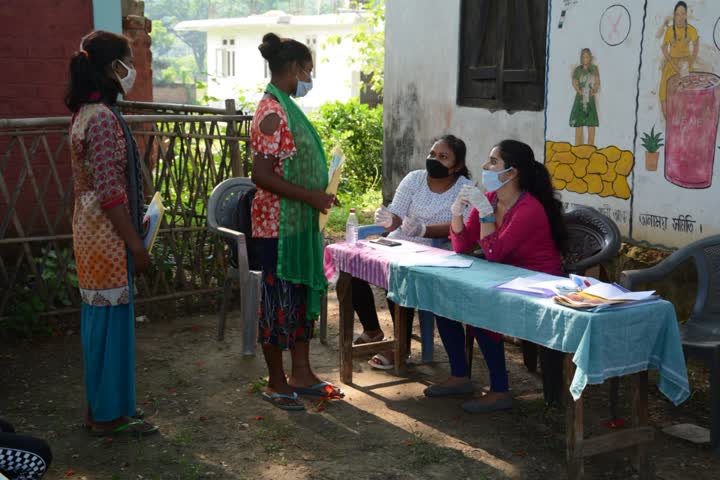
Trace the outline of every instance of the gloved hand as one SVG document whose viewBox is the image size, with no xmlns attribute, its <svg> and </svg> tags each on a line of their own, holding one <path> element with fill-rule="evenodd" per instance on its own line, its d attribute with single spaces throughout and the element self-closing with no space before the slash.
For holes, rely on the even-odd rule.
<svg viewBox="0 0 720 480">
<path fill-rule="evenodd" d="M 461 189 L 460 195 L 463 195 L 471 205 L 477 209 L 481 218 L 489 216 L 494 213 L 494 209 L 485 195 L 478 187 L 467 185 Z"/>
<path fill-rule="evenodd" d="M 374 217 L 375 224 L 383 227 L 387 229 L 391 227 L 393 222 L 393 215 L 386 207 L 381 205 L 375 212 Z"/>
<path fill-rule="evenodd" d="M 426 232 L 426 225 L 417 219 L 412 216 L 407 216 L 403 221 L 401 226 L 401 230 L 406 236 L 413 237 L 423 237 Z"/>
<path fill-rule="evenodd" d="M 453 216 L 462 216 L 467 208 L 470 204 L 466 194 L 464 194 L 462 188 L 455 201 L 451 206 L 451 212 Z"/>
</svg>

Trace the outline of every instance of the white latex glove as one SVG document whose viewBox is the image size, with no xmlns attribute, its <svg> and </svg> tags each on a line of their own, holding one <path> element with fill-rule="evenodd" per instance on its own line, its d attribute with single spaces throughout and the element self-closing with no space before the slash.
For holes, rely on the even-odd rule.
<svg viewBox="0 0 720 480">
<path fill-rule="evenodd" d="M 426 225 L 412 216 L 407 216 L 403 221 L 401 226 L 401 230 L 406 236 L 413 237 L 423 237 L 426 232 Z"/>
<path fill-rule="evenodd" d="M 466 185 L 461 190 L 461 195 L 464 195 L 468 202 L 477 209 L 481 218 L 489 216 L 494 213 L 494 209 L 485 195 L 478 187 Z"/>
<path fill-rule="evenodd" d="M 453 216 L 462 216 L 467 208 L 471 204 L 468 200 L 467 195 L 463 193 L 462 188 L 453 204 L 451 206 L 451 212 Z"/>
<path fill-rule="evenodd" d="M 381 205 L 375 212 L 374 216 L 374 220 L 375 224 L 383 227 L 387 229 L 391 227 L 393 222 L 393 215 L 386 207 Z"/>
</svg>

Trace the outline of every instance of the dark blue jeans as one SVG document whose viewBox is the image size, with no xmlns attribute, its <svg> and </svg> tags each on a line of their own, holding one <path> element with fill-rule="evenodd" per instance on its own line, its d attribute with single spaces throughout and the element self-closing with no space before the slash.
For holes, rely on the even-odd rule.
<svg viewBox="0 0 720 480">
<path fill-rule="evenodd" d="M 490 375 L 490 384 L 493 392 L 507 392 L 509 388 L 505 359 L 504 344 L 502 337 L 496 339 L 490 336 L 487 331 L 472 326 L 474 335 L 485 359 Z M 465 351 L 465 328 L 462 323 L 442 317 L 436 316 L 436 322 L 440 336 L 448 356 L 452 376 L 461 377 L 468 376 L 468 366 Z"/>
</svg>

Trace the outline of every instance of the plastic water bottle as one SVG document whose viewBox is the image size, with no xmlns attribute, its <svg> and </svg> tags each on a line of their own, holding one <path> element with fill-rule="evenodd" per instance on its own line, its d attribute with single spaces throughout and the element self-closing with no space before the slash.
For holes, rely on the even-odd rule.
<svg viewBox="0 0 720 480">
<path fill-rule="evenodd" d="M 358 238 L 358 220 L 356 212 L 354 208 L 351 208 L 346 224 L 345 237 L 345 242 L 350 245 L 356 245 Z"/>
</svg>

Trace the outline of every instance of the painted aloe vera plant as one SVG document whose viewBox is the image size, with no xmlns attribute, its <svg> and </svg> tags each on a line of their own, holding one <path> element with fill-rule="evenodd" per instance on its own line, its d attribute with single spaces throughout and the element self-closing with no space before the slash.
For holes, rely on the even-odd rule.
<svg viewBox="0 0 720 480">
<path fill-rule="evenodd" d="M 641 139 L 643 146 L 646 150 L 645 158 L 646 168 L 649 171 L 653 171 L 657 170 L 657 165 L 659 157 L 659 150 L 664 144 L 661 132 L 654 132 L 654 125 L 649 133 L 644 133 Z"/>
</svg>

